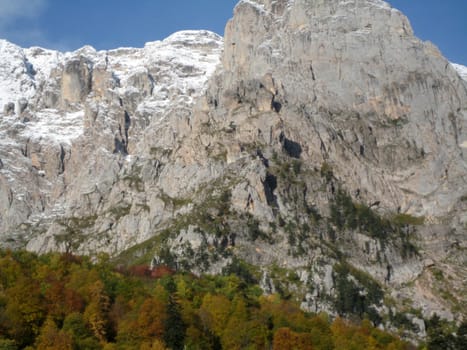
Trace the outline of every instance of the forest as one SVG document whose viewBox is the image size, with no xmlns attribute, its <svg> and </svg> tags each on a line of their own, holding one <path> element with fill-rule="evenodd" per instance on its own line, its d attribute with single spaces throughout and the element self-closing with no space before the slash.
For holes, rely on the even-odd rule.
<svg viewBox="0 0 467 350">
<path fill-rule="evenodd" d="M 56 253 L 38 255 L 23 251 L 0 251 L 0 350 L 31 349 L 47 350 L 88 349 L 194 349 L 308 349 L 321 350 L 344 349 L 404 349 L 409 350 L 417 347 L 389 333 L 374 327 L 368 319 L 350 321 L 325 314 L 312 314 L 302 311 L 296 302 L 273 295 L 264 295 L 259 286 L 231 272 L 218 276 L 197 276 L 187 273 L 176 272 L 162 265 L 151 270 L 147 266 L 115 267 L 107 255 L 101 255 L 96 259 Z M 431 337 L 427 344 L 420 345 L 419 349 L 466 349 L 467 329 L 464 325 L 459 328 L 456 337 L 440 332 L 442 321 L 434 318 Z M 448 340 L 451 347 L 445 348 Z"/>
</svg>

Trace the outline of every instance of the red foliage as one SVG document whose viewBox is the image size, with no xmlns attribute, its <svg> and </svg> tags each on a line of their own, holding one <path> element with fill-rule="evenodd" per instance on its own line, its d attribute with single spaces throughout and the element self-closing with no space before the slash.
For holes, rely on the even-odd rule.
<svg viewBox="0 0 467 350">
<path fill-rule="evenodd" d="M 150 277 L 151 275 L 151 269 L 146 265 L 135 265 L 137 266 L 133 266 L 129 267 L 128 272 L 128 274 L 131 276 L 144 277 Z"/>
<path fill-rule="evenodd" d="M 174 275 L 176 271 L 172 269 L 165 265 L 160 265 L 155 267 L 151 270 L 149 266 L 145 265 L 137 265 L 129 268 L 124 272 L 126 275 L 140 277 L 146 277 L 156 279 L 166 276 Z"/>
<path fill-rule="evenodd" d="M 151 272 L 151 277 L 154 278 L 160 278 L 166 276 L 170 276 L 175 274 L 175 270 L 172 269 L 165 265 L 161 265 L 153 268 L 153 269 Z"/>
<path fill-rule="evenodd" d="M 59 281 L 51 281 L 48 287 L 45 291 L 44 296 L 46 301 L 47 309 L 49 315 L 55 318 L 64 318 L 68 314 L 74 312 L 79 312 L 83 311 L 84 307 L 84 301 L 80 295 L 71 289 L 66 288 L 63 282 Z"/>
</svg>

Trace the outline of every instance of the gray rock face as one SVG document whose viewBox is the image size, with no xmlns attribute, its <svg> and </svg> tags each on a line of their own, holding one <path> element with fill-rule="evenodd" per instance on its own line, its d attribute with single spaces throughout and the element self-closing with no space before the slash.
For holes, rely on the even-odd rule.
<svg viewBox="0 0 467 350">
<path fill-rule="evenodd" d="M 61 81 L 61 88 L 60 95 L 63 103 L 74 103 L 83 102 L 90 92 L 92 88 L 92 75 L 91 71 L 93 62 L 87 61 L 82 56 L 80 57 L 66 62 L 62 72 Z"/>
<path fill-rule="evenodd" d="M 1 41 L 0 53 L 8 63 L 0 72 L 0 105 L 5 106 L 0 123 L 0 241 L 5 245 L 38 251 L 63 250 L 90 254 L 104 251 L 116 256 L 152 260 L 196 271 L 221 273 L 240 260 L 260 267 L 264 291 L 274 292 L 289 289 L 303 300 L 304 309 L 336 311 L 331 301 L 339 297 L 339 263 L 345 262 L 368 273 L 403 311 L 406 299 L 426 317 L 435 312 L 448 318 L 463 317 L 454 304 L 462 305 L 467 294 L 462 282 L 467 273 L 464 253 L 467 227 L 467 175 L 465 158 L 467 149 L 467 86 L 460 76 L 461 68 L 450 64 L 433 45 L 416 39 L 406 18 L 381 0 L 241 0 L 234 10 L 234 18 L 227 23 L 225 40 L 210 32 L 179 32 L 161 42 L 149 43 L 142 49 L 127 48 L 98 52 L 88 46 L 69 54 L 34 48 L 25 50 Z M 363 291 L 370 282 L 352 269 L 347 281 Z M 374 302 L 374 309 L 386 311 L 391 307 Z M 423 321 L 412 317 L 424 334 Z M 446 290 L 450 291 L 453 300 L 446 300 Z M 443 281 L 437 271 L 444 271 Z"/>
<path fill-rule="evenodd" d="M 432 242 L 425 229 L 417 228 L 415 235 L 420 256 L 408 258 L 401 253 L 400 245 L 390 246 L 364 233 L 341 238 L 340 246 L 353 264 L 383 282 L 401 286 L 429 274 L 432 269 L 424 266 L 423 260 L 429 258 L 441 265 L 451 254 L 457 260 L 463 251 L 452 247 L 466 238 L 465 195 L 467 188 L 466 156 L 467 89 L 459 74 L 462 70 L 450 64 L 431 43 L 423 43 L 415 37 L 405 16 L 382 1 L 264 1 L 243 0 L 236 6 L 234 18 L 227 24 L 222 69 L 210 82 L 206 102 L 210 106 L 207 113 L 197 115 L 201 125 L 214 124 L 220 131 L 235 125 L 235 132 L 209 143 L 227 145 L 227 161 L 233 163 L 245 156 L 241 145 L 253 143 L 268 162 L 272 162 L 275 154 L 282 152 L 292 159 L 300 159 L 303 168 L 323 169 L 323 165 L 333 169 L 330 193 L 321 196 L 319 187 L 305 179 L 305 202 L 324 213 L 337 186 L 343 186 L 355 201 L 372 206 L 384 217 L 395 213 L 422 218 L 436 238 Z M 234 192 L 232 197 L 263 222 L 270 222 L 275 213 L 274 204 L 282 216 L 298 222 L 297 208 L 289 204 L 290 184 L 275 184 L 270 189 L 274 198 L 269 201 L 267 188 L 262 195 L 256 184 L 267 183 L 264 176 L 271 171 L 266 164 L 262 172 L 255 171 L 245 177 L 256 178 Z M 416 303 L 425 315 L 448 308 L 439 291 L 426 295 L 427 284 L 421 288 L 404 289 L 404 296 Z M 454 263 L 457 276 L 465 276 L 465 264 Z M 458 279 L 453 290 L 465 290 Z M 295 260 L 295 269 L 304 264 Z M 455 297 L 463 300 L 461 291 Z"/>
<path fill-rule="evenodd" d="M 226 30 L 222 92 L 215 92 L 222 106 L 232 104 L 232 95 L 253 103 L 259 111 L 281 105 L 283 119 L 293 130 L 296 140 L 306 144 L 302 157 L 319 159 L 323 156 L 319 149 L 325 149 L 325 155 L 351 190 L 362 189 L 369 202 L 380 201 L 385 208 L 397 208 L 416 215 L 443 216 L 455 209 L 466 183 L 465 149 L 462 145 L 466 139 L 467 95 L 465 87 L 456 72 L 433 45 L 421 42 L 414 37 L 407 19 L 398 11 L 381 1 L 298 1 L 241 1 L 235 10 L 236 14 L 228 24 Z M 295 121 L 297 114 L 309 127 Z"/>
<path fill-rule="evenodd" d="M 115 253 L 151 236 L 160 220 L 157 215 L 167 216 L 159 205 L 152 214 L 153 192 L 145 193 L 145 188 L 152 186 L 154 192 L 159 193 L 157 178 L 162 169 L 161 162 L 157 157 L 158 150 L 171 152 L 178 141 L 176 133 L 169 130 L 179 124 L 188 122 L 194 99 L 204 91 L 206 82 L 218 63 L 222 42 L 221 38 L 210 32 L 187 32 L 175 33 L 163 42 L 148 43 L 143 49 L 121 49 L 99 53 L 87 46 L 73 53 L 60 53 L 39 48 L 23 49 L 6 42 L 2 43 L 0 52 L 11 67 L 2 71 L 2 81 L 11 87 L 1 89 L 0 100 L 5 106 L 0 125 L 2 140 L 0 151 L 4 165 L 1 170 L 3 207 L 0 217 L 2 240 L 13 246 L 27 245 L 29 249 L 40 251 L 65 248 L 76 232 L 90 235 L 89 239 L 72 248 L 87 252 L 102 250 Z"/>
</svg>

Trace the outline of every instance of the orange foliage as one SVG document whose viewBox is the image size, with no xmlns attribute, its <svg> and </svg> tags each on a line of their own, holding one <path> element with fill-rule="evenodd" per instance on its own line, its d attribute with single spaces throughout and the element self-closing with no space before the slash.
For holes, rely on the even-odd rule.
<svg viewBox="0 0 467 350">
<path fill-rule="evenodd" d="M 139 310 L 136 326 L 135 332 L 139 335 L 144 338 L 161 338 L 163 334 L 164 330 L 164 320 L 167 318 L 165 304 L 157 298 L 152 297 L 145 300 L 141 306 Z"/>
</svg>

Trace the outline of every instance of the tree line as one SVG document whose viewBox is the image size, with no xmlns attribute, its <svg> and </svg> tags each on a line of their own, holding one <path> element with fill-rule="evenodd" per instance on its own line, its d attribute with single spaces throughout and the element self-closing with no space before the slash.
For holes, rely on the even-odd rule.
<svg viewBox="0 0 467 350">
<path fill-rule="evenodd" d="M 278 295 L 264 295 L 258 285 L 246 281 L 235 274 L 197 277 L 187 273 L 175 273 L 167 268 L 161 268 L 159 273 L 148 274 L 146 268 L 116 269 L 105 255 L 100 256 L 94 263 L 90 258 L 58 253 L 39 255 L 23 251 L 0 251 L 0 350 L 29 349 L 106 349 L 298 349 L 330 350 L 335 349 L 416 349 L 411 345 L 395 336 L 376 328 L 367 320 L 357 323 L 352 323 L 341 318 L 330 319 L 326 314 L 309 314 L 300 309 L 299 305 Z"/>
</svg>

